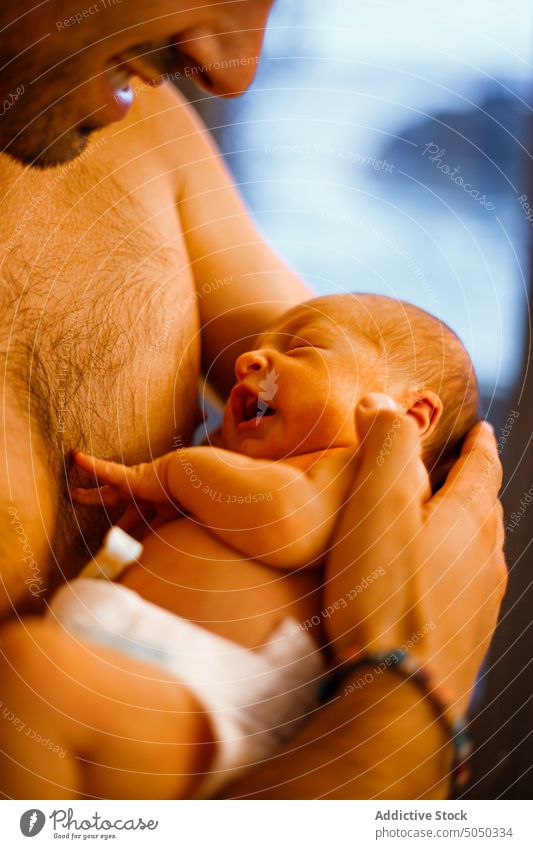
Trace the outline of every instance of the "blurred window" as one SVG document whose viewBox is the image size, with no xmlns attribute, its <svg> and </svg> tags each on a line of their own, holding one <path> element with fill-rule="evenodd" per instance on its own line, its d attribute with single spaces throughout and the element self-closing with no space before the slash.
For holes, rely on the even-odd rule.
<svg viewBox="0 0 533 849">
<path fill-rule="evenodd" d="M 208 104 L 207 118 L 262 231 L 284 257 L 321 292 L 358 291 L 380 292 L 409 300 L 438 315 L 457 331 L 473 356 L 487 407 L 506 394 L 519 375 L 527 311 L 528 250 L 533 228 L 533 199 L 528 194 L 530 156 L 525 138 L 527 120 L 531 115 L 531 24 L 533 5 L 529 0 L 451 0 L 437 7 L 426 0 L 279 0 L 273 11 L 257 79 L 248 93 L 236 100 Z"/>
</svg>

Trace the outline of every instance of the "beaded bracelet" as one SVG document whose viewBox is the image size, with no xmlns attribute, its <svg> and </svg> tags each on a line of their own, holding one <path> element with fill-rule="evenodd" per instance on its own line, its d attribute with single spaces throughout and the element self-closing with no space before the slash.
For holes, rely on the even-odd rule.
<svg viewBox="0 0 533 849">
<path fill-rule="evenodd" d="M 416 683 L 435 708 L 438 718 L 445 726 L 450 737 L 454 754 L 452 772 L 452 779 L 456 787 L 461 788 L 470 780 L 471 774 L 468 759 L 472 752 L 472 744 L 466 729 L 467 722 L 463 716 L 454 716 L 449 699 L 445 691 L 432 685 L 429 672 L 410 655 L 407 650 L 399 649 L 388 652 L 365 652 L 364 650 L 352 648 L 342 653 L 339 663 L 329 673 L 325 681 L 320 685 L 319 694 L 321 703 L 328 701 L 334 696 L 340 685 L 349 674 L 364 666 L 374 667 L 377 674 L 381 674 L 387 669 L 393 669 L 406 679 Z"/>
</svg>

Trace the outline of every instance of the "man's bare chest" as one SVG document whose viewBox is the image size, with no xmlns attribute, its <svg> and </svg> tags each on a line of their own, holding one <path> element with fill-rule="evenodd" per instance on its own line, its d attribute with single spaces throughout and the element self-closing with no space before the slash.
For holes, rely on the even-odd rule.
<svg viewBox="0 0 533 849">
<path fill-rule="evenodd" d="M 0 268 L 10 330 L 7 345 L 13 355 L 19 346 L 44 367 L 57 425 L 68 430 L 76 418 L 80 423 L 79 431 L 88 430 L 87 409 L 96 413 L 91 429 L 112 432 L 126 423 L 119 421 L 129 408 L 131 420 L 138 414 L 143 393 L 145 404 L 166 403 L 171 419 L 173 394 L 176 390 L 176 362 L 182 362 L 188 377 L 177 383 L 182 402 L 190 402 L 198 372 L 199 342 L 192 342 L 198 331 L 197 307 L 192 274 L 170 180 L 160 173 L 149 156 L 113 166 L 95 150 L 94 155 L 74 164 L 71 170 L 48 174 L 44 180 L 34 179 L 30 192 L 20 192 L 7 207 L 0 234 L 2 253 Z M 152 436 L 159 442 L 170 423 L 159 419 Z M 109 404 L 121 410 L 115 423 L 109 419 Z M 132 421 L 128 421 L 126 430 L 132 432 Z"/>
<path fill-rule="evenodd" d="M 23 184 L 19 190 L 15 187 L 5 206 L 4 218 L 0 225 L 1 276 L 14 295 L 28 304 L 38 303 L 48 312 L 60 303 L 87 307 L 91 300 L 101 302 L 119 292 L 129 301 L 139 298 L 144 301 L 155 289 L 188 289 L 192 284 L 187 253 L 170 180 L 144 163 L 123 163 L 113 172 L 106 161 L 99 163 L 95 152 L 92 161 L 73 162 L 73 170 L 52 172 L 44 182 L 33 182 L 28 191 Z"/>
</svg>

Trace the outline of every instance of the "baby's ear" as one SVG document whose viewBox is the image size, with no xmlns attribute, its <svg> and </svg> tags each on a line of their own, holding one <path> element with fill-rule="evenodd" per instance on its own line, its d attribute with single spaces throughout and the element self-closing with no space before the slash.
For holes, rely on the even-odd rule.
<svg viewBox="0 0 533 849">
<path fill-rule="evenodd" d="M 434 391 L 427 389 L 422 389 L 413 394 L 412 399 L 408 402 L 406 412 L 415 419 L 422 439 L 426 440 L 433 431 L 441 417 L 443 410 L 443 404 L 441 399 Z"/>
</svg>

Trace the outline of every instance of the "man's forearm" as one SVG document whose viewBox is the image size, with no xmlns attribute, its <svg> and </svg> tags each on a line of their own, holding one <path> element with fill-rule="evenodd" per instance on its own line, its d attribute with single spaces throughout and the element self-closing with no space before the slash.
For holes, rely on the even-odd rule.
<svg viewBox="0 0 533 849">
<path fill-rule="evenodd" d="M 365 669 L 346 679 L 339 691 L 339 696 L 316 713 L 284 750 L 241 782 L 234 784 L 226 794 L 230 798 L 301 799 L 315 798 L 346 799 L 395 798 L 402 799 L 426 798 L 431 799 L 447 798 L 452 754 L 445 729 L 437 719 L 433 707 L 416 686 L 390 671 L 373 677 L 371 683 L 364 683 Z"/>
</svg>

